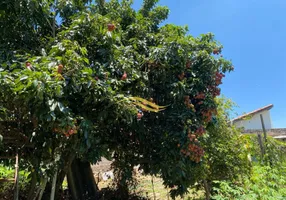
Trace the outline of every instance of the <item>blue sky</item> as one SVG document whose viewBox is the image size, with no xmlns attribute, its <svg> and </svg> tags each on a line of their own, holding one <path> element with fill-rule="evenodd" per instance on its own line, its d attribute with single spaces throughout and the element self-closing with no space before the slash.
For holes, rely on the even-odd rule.
<svg viewBox="0 0 286 200">
<path fill-rule="evenodd" d="M 213 32 L 218 40 L 224 45 L 223 56 L 232 61 L 235 67 L 235 71 L 227 75 L 223 82 L 222 89 L 222 93 L 227 97 L 231 99 L 239 106 L 235 111 L 240 114 L 254 110 L 269 104 L 274 104 L 274 108 L 271 111 L 272 123 L 275 128 L 286 127 L 286 108 L 285 104 L 286 90 L 286 8 L 286 0 L 192 0 L 161 0 L 159 4 L 168 6 L 170 10 L 170 14 L 167 23 L 173 23 L 179 25 L 189 25 L 190 34 L 197 36 L 202 33 Z M 142 3 L 142 0 L 134 0 L 134 8 L 138 9 Z"/>
</svg>

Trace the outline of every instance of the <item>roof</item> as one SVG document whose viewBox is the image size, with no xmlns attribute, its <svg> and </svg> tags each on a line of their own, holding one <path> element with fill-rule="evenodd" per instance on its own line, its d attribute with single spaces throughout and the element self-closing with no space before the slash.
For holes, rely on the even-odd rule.
<svg viewBox="0 0 286 200">
<path fill-rule="evenodd" d="M 276 136 L 272 138 L 279 139 L 286 139 L 286 135 L 279 135 L 281 136 Z"/>
<path fill-rule="evenodd" d="M 253 111 L 237 117 L 230 121 L 234 122 L 237 121 L 242 120 L 246 117 L 249 116 L 259 113 L 263 111 L 270 110 L 272 108 L 273 108 L 274 105 L 272 104 L 270 104 L 268 105 Z"/>
</svg>

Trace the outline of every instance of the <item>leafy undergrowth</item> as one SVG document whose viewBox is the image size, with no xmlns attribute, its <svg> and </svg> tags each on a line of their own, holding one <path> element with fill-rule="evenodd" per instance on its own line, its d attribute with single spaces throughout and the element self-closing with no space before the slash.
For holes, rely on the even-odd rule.
<svg viewBox="0 0 286 200">
<path fill-rule="evenodd" d="M 13 191 L 14 183 L 13 181 L 5 182 L 0 181 L 0 199 L 3 200 L 8 200 L 13 199 Z M 27 179 L 28 174 L 24 171 L 19 171 L 19 199 L 26 199 L 26 191 L 25 193 L 28 183 L 28 177 Z M 12 179 L 14 178 L 14 174 L 15 172 L 13 168 L 0 165 L 0 179 Z"/>
<path fill-rule="evenodd" d="M 245 200 L 273 200 L 286 199 L 286 163 L 281 163 L 280 167 L 258 166 L 254 166 L 252 175 L 250 179 L 246 179 L 244 185 L 236 185 L 231 183 L 227 181 L 218 182 L 218 187 L 214 189 L 217 194 L 213 196 L 213 199 L 218 200 L 238 199 Z"/>
<path fill-rule="evenodd" d="M 164 187 L 162 179 L 157 177 L 153 177 L 153 185 L 152 184 L 152 177 L 148 176 L 140 175 L 141 176 L 136 176 L 136 180 L 137 184 L 134 187 L 130 188 L 131 194 L 132 195 L 137 196 L 137 195 L 141 197 L 143 199 L 148 199 L 167 200 L 172 199 L 169 194 L 169 189 L 168 189 Z M 176 200 L 190 200 L 188 199 L 200 200 L 204 199 L 204 194 L 202 191 L 196 192 L 194 190 L 190 190 L 188 195 L 187 193 L 183 198 L 177 197 Z M 112 182 L 113 181 L 109 180 L 107 181 L 103 181 L 99 182 L 98 187 L 99 185 L 99 189 L 104 191 L 107 188 L 113 188 L 112 186 Z"/>
</svg>

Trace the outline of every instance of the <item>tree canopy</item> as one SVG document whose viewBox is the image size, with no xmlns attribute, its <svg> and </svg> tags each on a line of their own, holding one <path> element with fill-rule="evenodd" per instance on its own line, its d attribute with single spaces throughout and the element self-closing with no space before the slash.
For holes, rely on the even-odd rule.
<svg viewBox="0 0 286 200">
<path fill-rule="evenodd" d="M 95 163 L 103 156 L 115 158 L 115 167 L 124 172 L 139 164 L 146 173 L 161 175 L 166 186 L 173 187 L 172 194 L 179 195 L 187 192 L 187 187 L 195 181 L 191 174 L 193 167 L 199 165 L 204 152 L 199 139 L 204 135 L 206 126 L 214 121 L 217 105 L 214 99 L 220 94 L 220 85 L 225 74 L 233 69 L 231 62 L 220 56 L 223 47 L 214 38 L 214 34 L 208 33 L 195 38 L 188 33 L 188 28 L 170 24 L 160 25 L 168 16 L 168 7 L 156 6 L 157 0 L 145 0 L 139 11 L 132 9 L 132 1 L 128 0 L 93 1 L 33 0 L 7 0 L 0 2 L 0 120 L 3 128 L 5 122 L 14 122 L 18 132 L 28 138 L 35 146 L 34 154 L 29 158 L 29 164 L 40 175 L 46 174 L 50 178 L 55 171 L 63 168 L 66 163 L 66 157 L 75 157 Z M 129 173 L 125 173 L 127 180 Z"/>
</svg>

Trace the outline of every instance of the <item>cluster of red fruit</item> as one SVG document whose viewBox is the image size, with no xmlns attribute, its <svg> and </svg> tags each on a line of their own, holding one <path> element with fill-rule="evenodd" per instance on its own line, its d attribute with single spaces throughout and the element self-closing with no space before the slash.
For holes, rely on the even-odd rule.
<svg viewBox="0 0 286 200">
<path fill-rule="evenodd" d="M 178 75 L 178 79 L 182 81 L 186 76 L 185 72 L 182 72 Z M 191 68 L 192 63 L 189 59 L 186 63 L 186 69 L 187 69 Z"/>
<path fill-rule="evenodd" d="M 202 99 L 203 101 L 206 97 L 206 95 L 205 94 L 201 92 L 202 93 L 197 94 L 194 98 L 198 100 L 202 100 L 200 101 L 198 101 L 197 104 L 199 105 L 203 104 L 203 103 Z"/>
<path fill-rule="evenodd" d="M 201 126 L 195 131 L 195 133 L 197 136 L 201 136 L 205 133 L 205 129 Z"/>
<path fill-rule="evenodd" d="M 217 72 L 215 74 L 215 83 L 218 87 L 218 85 L 222 84 L 222 78 L 226 76 L 225 75 L 221 73 Z"/>
<path fill-rule="evenodd" d="M 190 97 L 188 96 L 184 96 L 184 104 L 188 107 L 186 108 L 190 108 L 194 110 L 194 105 L 190 103 Z"/>
<path fill-rule="evenodd" d="M 137 119 L 138 121 L 141 120 L 141 119 L 143 116 L 144 115 L 142 111 L 140 109 L 137 114 Z"/>
<path fill-rule="evenodd" d="M 218 114 L 217 113 L 216 109 L 209 109 L 211 110 L 203 111 L 202 114 L 203 118 L 205 122 L 210 122 L 212 118 L 213 113 L 214 114 Z"/>
<path fill-rule="evenodd" d="M 72 128 L 67 128 L 68 131 L 67 131 L 64 129 L 59 128 L 55 128 L 52 130 L 56 133 L 60 133 L 63 134 L 67 137 L 71 136 L 77 133 L 78 129 L 78 128 L 79 127 L 75 126 Z"/>
<path fill-rule="evenodd" d="M 77 129 L 75 126 L 74 128 L 70 129 L 66 132 L 63 134 L 67 137 L 71 136 L 77 133 Z"/>
<path fill-rule="evenodd" d="M 196 142 L 197 144 L 198 141 L 197 136 L 189 131 L 188 136 L 188 137 L 191 143 L 192 142 Z"/>
<path fill-rule="evenodd" d="M 198 94 L 193 98 L 198 99 L 205 99 L 205 97 L 206 97 L 204 93 L 202 93 L 202 92 Z"/>
<path fill-rule="evenodd" d="M 63 65 L 61 64 L 59 65 L 58 65 L 57 69 L 57 73 L 62 74 L 63 70 Z"/>
<path fill-rule="evenodd" d="M 190 159 L 196 162 L 197 163 L 199 163 L 201 159 L 204 154 L 204 152 L 202 148 L 198 146 L 193 144 L 189 144 L 188 149 L 193 153 L 190 155 Z"/>
<path fill-rule="evenodd" d="M 32 66 L 30 62 L 26 62 L 26 68 L 30 70 L 32 70 Z"/>
<path fill-rule="evenodd" d="M 221 91 L 221 89 L 216 87 L 217 88 L 214 88 L 213 92 L 212 90 L 213 97 L 219 96 Z"/>
<path fill-rule="evenodd" d="M 112 32 L 113 31 L 114 31 L 116 27 L 115 26 L 115 25 L 110 23 L 110 24 L 107 25 L 108 31 Z"/>
<path fill-rule="evenodd" d="M 215 86 L 209 86 L 208 88 L 209 92 L 213 95 L 213 97 L 219 96 L 220 94 L 220 90 L 221 92 L 220 88 L 219 88 Z"/>
<path fill-rule="evenodd" d="M 213 50 L 213 54 L 218 55 L 221 53 L 221 49 L 214 48 L 216 49 Z"/>
<path fill-rule="evenodd" d="M 189 156 L 191 160 L 197 162 L 195 163 L 199 163 L 201 159 L 204 154 L 204 152 L 202 148 L 197 145 L 193 144 L 189 144 L 187 149 L 182 149 L 181 152 L 183 154 L 186 156 Z"/>
<path fill-rule="evenodd" d="M 189 59 L 186 63 L 186 68 L 189 69 L 191 67 L 192 63 Z"/>
<path fill-rule="evenodd" d="M 123 81 L 127 79 L 127 74 L 124 70 L 123 76 L 122 74 L 121 80 L 123 80 Z"/>
</svg>

